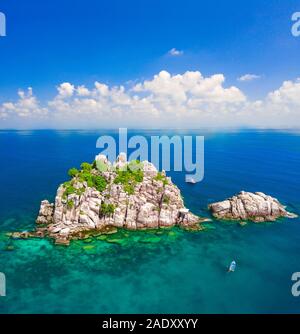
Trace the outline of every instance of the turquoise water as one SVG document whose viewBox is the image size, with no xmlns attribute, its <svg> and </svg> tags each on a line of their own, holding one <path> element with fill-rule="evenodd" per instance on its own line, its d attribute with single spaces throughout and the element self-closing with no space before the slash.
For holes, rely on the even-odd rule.
<svg viewBox="0 0 300 334">
<path fill-rule="evenodd" d="M 108 131 L 43 131 L 25 132 L 1 131 L 0 136 L 1 170 L 0 177 L 0 271 L 6 273 L 7 287 L 7 297 L 0 297 L 0 313 L 187 313 L 265 313 L 300 312 L 300 299 L 291 295 L 291 274 L 300 270 L 300 219 L 284 220 L 271 224 L 250 224 L 243 228 L 233 223 L 215 222 L 208 224 L 205 232 L 191 233 L 176 229 L 163 231 L 137 232 L 122 231 L 108 237 L 109 242 L 97 239 L 73 242 L 69 248 L 55 246 L 48 240 L 11 240 L 6 236 L 6 232 L 33 228 L 40 201 L 45 198 L 53 199 L 58 184 L 66 179 L 67 170 L 83 161 L 92 160 L 97 151 L 95 145 L 98 135 L 112 133 Z M 191 185 L 184 183 L 184 174 L 170 173 L 174 181 L 181 189 L 187 205 L 194 213 L 208 217 L 207 203 L 226 198 L 241 190 L 266 192 L 278 198 L 294 212 L 300 213 L 300 132 L 254 131 L 230 131 L 226 132 L 183 131 L 179 134 L 205 135 L 205 180 L 199 184 Z M 234 259 L 237 263 L 237 271 L 233 274 L 226 274 L 227 265 Z"/>
</svg>

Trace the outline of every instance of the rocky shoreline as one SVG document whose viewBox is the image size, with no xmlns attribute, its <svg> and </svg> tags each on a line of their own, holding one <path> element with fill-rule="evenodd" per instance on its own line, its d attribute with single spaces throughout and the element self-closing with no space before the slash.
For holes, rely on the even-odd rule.
<svg viewBox="0 0 300 334">
<path fill-rule="evenodd" d="M 176 226 L 191 231 L 203 231 L 202 223 L 210 219 L 198 217 L 189 211 L 185 206 L 179 189 L 164 172 L 159 172 L 152 163 L 136 161 L 127 162 L 125 154 L 121 154 L 114 163 L 110 163 L 104 155 L 97 155 L 93 164 L 81 163 L 81 169 L 71 168 L 69 172 L 70 180 L 59 186 L 54 203 L 50 203 L 47 199 L 42 201 L 36 223 L 36 231 L 28 232 L 14 232 L 11 237 L 25 239 L 30 237 L 49 238 L 53 239 L 56 245 L 69 245 L 71 240 L 85 239 L 90 237 L 117 233 L 118 229 L 139 230 L 151 230 Z M 252 193 L 243 191 L 238 194 L 223 201 L 210 204 L 208 208 L 215 219 L 238 221 L 241 226 L 245 226 L 247 221 L 258 223 L 275 221 L 280 218 L 297 218 L 295 214 L 289 212 L 277 199 L 260 192 Z"/>
<path fill-rule="evenodd" d="M 104 155 L 97 156 L 93 164 L 83 163 L 80 170 L 72 169 L 68 172 L 72 179 L 58 187 L 55 203 L 50 203 L 46 200 L 42 201 L 37 221 L 37 232 L 41 236 L 53 238 L 56 244 L 69 244 L 71 239 L 82 239 L 86 233 L 106 233 L 115 228 L 124 228 L 130 230 L 155 229 L 176 226 L 194 230 L 200 230 L 201 219 L 189 211 L 185 206 L 179 189 L 164 172 L 159 172 L 152 163 L 146 161 L 142 162 L 136 161 L 127 162 L 125 154 L 121 154 L 112 165 Z"/>
</svg>

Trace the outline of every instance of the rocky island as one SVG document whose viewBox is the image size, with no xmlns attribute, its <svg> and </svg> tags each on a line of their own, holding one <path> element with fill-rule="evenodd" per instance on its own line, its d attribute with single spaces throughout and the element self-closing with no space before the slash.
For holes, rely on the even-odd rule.
<svg viewBox="0 0 300 334">
<path fill-rule="evenodd" d="M 118 228 L 130 230 L 144 230 L 164 228 L 176 226 L 192 231 L 200 231 L 204 229 L 202 223 L 210 219 L 201 218 L 193 214 L 185 206 L 179 189 L 165 173 L 158 171 L 154 165 L 147 161 L 132 161 L 128 162 L 124 154 L 120 154 L 114 163 L 109 162 L 105 155 L 99 154 L 92 164 L 85 162 L 81 164 L 80 169 L 72 168 L 68 172 L 70 179 L 58 187 L 54 204 L 45 199 L 41 203 L 39 212 L 36 222 L 36 229 L 32 232 L 14 232 L 11 238 L 48 237 L 54 240 L 55 244 L 68 245 L 72 239 L 85 239 L 91 236 L 107 235 L 118 232 Z M 285 207 L 275 198 L 260 192 L 253 193 L 243 191 L 238 194 L 223 201 L 211 204 L 208 207 L 213 217 L 217 219 L 238 221 L 241 226 L 247 225 L 246 221 L 251 221 L 256 223 L 265 222 L 273 222 L 282 217 L 297 218 L 295 214 L 288 212 Z"/>
<path fill-rule="evenodd" d="M 97 155 L 93 164 L 82 163 L 80 171 L 75 168 L 69 170 L 70 180 L 59 186 L 54 203 L 50 203 L 46 200 L 42 201 L 37 221 L 36 235 L 42 237 L 49 237 L 54 239 L 56 244 L 68 245 L 71 239 L 82 239 L 88 232 L 108 233 L 114 228 L 123 228 L 131 230 L 146 229 L 154 229 L 176 225 L 193 230 L 201 229 L 200 223 L 201 219 L 189 211 L 185 206 L 179 189 L 164 172 L 159 172 L 153 164 L 147 161 L 142 162 L 138 161 L 127 162 L 125 154 L 121 154 L 112 165 L 104 155 Z"/>
<path fill-rule="evenodd" d="M 285 206 L 282 205 L 277 199 L 263 193 L 259 192 L 254 193 L 242 191 L 237 195 L 223 201 L 211 204 L 209 206 L 213 216 L 218 219 L 233 220 L 249 220 L 257 223 L 262 222 L 271 222 L 283 217 L 292 218 L 296 218 L 296 215 L 287 211 Z"/>
</svg>

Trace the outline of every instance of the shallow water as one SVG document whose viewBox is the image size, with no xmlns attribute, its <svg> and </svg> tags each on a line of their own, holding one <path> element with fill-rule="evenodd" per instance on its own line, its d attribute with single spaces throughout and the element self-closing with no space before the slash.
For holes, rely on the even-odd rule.
<svg viewBox="0 0 300 334">
<path fill-rule="evenodd" d="M 167 313 L 233 313 L 300 312 L 300 299 L 291 295 L 292 273 L 300 270 L 300 219 L 284 220 L 271 224 L 249 224 L 243 228 L 236 224 L 212 221 L 204 232 L 194 233 L 186 232 L 176 228 L 162 231 L 136 232 L 121 231 L 107 237 L 109 242 L 95 239 L 74 242 L 67 248 L 53 245 L 50 240 L 11 240 L 4 234 L 9 231 L 32 229 L 40 201 L 45 198 L 53 199 L 58 184 L 65 180 L 68 168 L 93 159 L 97 151 L 95 144 L 97 138 L 104 131 L 51 131 L 17 132 L 2 131 L 0 135 L 1 169 L 0 178 L 0 272 L 6 273 L 7 287 L 7 297 L 0 297 L 0 313 Z M 204 216 L 210 216 L 206 209 L 209 202 L 223 199 L 241 190 L 266 192 L 278 198 L 296 213 L 300 213 L 300 202 L 298 193 L 300 188 L 300 136 L 296 133 L 268 131 L 236 131 L 220 133 L 193 131 L 194 135 L 205 135 L 205 180 L 197 185 L 189 185 L 184 182 L 184 174 L 170 173 L 175 183 L 181 188 L 186 204 L 194 213 Z M 238 267 L 234 274 L 226 274 L 226 268 L 234 258 Z"/>
</svg>

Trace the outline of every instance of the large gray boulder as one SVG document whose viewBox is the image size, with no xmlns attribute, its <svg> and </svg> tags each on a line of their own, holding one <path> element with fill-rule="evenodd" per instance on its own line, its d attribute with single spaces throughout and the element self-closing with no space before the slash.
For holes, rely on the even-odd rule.
<svg viewBox="0 0 300 334">
<path fill-rule="evenodd" d="M 218 219 L 239 220 L 250 220 L 256 222 L 274 221 L 279 218 L 283 217 L 294 218 L 298 216 L 287 211 L 285 207 L 277 199 L 260 192 L 253 193 L 242 191 L 237 195 L 223 201 L 215 203 L 209 205 L 209 209 L 211 210 L 213 216 Z"/>
</svg>

